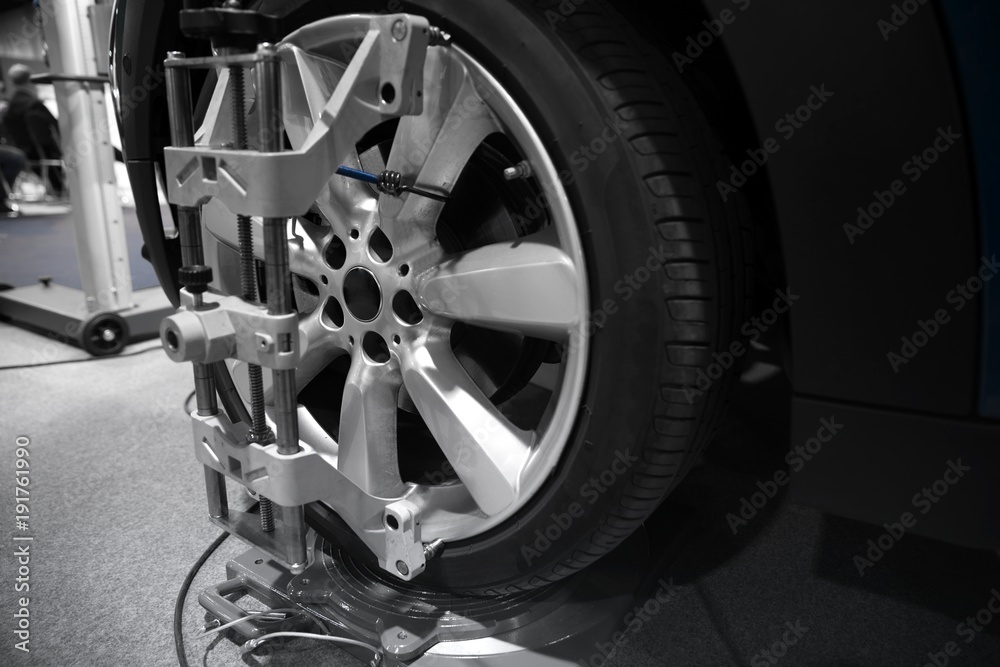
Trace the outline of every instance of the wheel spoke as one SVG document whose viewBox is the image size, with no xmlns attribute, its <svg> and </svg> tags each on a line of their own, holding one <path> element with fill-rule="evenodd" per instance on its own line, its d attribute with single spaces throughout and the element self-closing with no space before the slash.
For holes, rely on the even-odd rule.
<svg viewBox="0 0 1000 667">
<path fill-rule="evenodd" d="M 401 495 L 404 489 L 398 465 L 396 425 L 396 405 L 401 375 L 396 364 L 372 364 L 359 352 L 354 355 L 352 366 L 344 389 L 339 436 L 338 469 L 371 496 L 386 498 Z"/>
<path fill-rule="evenodd" d="M 289 262 L 291 272 L 304 276 L 318 276 L 327 270 L 322 251 L 329 241 L 330 233 L 328 228 L 311 223 L 304 219 L 296 219 L 289 244 Z"/>
<path fill-rule="evenodd" d="M 565 340 L 581 319 L 579 300 L 579 276 L 570 258 L 559 248 L 540 238 L 530 238 L 490 245 L 454 256 L 420 278 L 417 291 L 422 306 L 434 313 L 471 324 L 557 341 Z"/>
<path fill-rule="evenodd" d="M 293 148 L 297 150 L 301 149 L 334 92 L 344 73 L 346 67 L 342 64 L 291 45 L 285 45 L 280 48 L 279 53 L 284 66 L 283 71 L 283 118 L 285 131 Z"/>
<path fill-rule="evenodd" d="M 332 335 L 330 331 L 321 323 L 322 309 L 318 309 L 300 320 L 299 324 L 300 338 L 300 355 L 299 362 L 296 368 L 296 386 L 300 392 L 335 359 L 346 352 L 340 346 L 339 338 Z"/>
<path fill-rule="evenodd" d="M 435 53 L 429 53 L 425 67 L 425 106 L 422 115 L 401 117 L 386 168 L 402 173 L 404 181 L 432 191 L 451 192 L 471 156 L 488 135 L 501 131 L 499 123 L 477 92 L 472 78 L 462 64 Z M 412 194 L 405 194 L 398 198 L 383 196 L 379 202 L 383 222 L 391 226 L 393 221 L 399 220 L 401 226 L 420 225 L 426 235 L 433 228 L 445 203 Z"/>
<path fill-rule="evenodd" d="M 316 206 L 330 224 L 335 233 L 343 240 L 349 234 L 351 226 L 349 221 L 372 220 L 376 214 L 378 202 L 370 186 L 359 181 L 334 174 L 316 201 Z M 356 169 L 362 169 L 356 151 L 352 151 L 344 161 L 344 165 Z"/>
<path fill-rule="evenodd" d="M 293 149 L 301 150 L 344 74 L 345 66 L 329 59 L 309 53 L 297 47 L 286 45 L 279 50 L 284 64 L 283 93 L 283 115 L 284 125 Z M 348 220 L 359 210 L 373 211 L 376 205 L 372 190 L 365 184 L 332 174 L 330 180 L 317 199 L 317 206 L 339 235 L 344 236 L 349 230 L 343 221 Z M 357 154 L 353 150 L 344 161 L 347 166 L 360 169 Z"/>
<path fill-rule="evenodd" d="M 446 336 L 403 352 L 403 381 L 413 401 L 438 444 L 482 511 L 491 516 L 501 512 L 516 500 L 519 474 L 530 452 L 533 434 L 519 429 L 511 424 L 487 398 L 454 357 Z"/>
</svg>

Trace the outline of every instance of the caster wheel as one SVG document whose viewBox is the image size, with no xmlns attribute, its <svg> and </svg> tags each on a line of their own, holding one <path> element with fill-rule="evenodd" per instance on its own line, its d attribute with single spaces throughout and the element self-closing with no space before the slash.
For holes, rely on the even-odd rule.
<svg viewBox="0 0 1000 667">
<path fill-rule="evenodd" d="M 83 349 L 93 356 L 107 356 L 120 353 L 126 345 L 129 337 L 128 323 L 120 316 L 114 313 L 100 313 L 91 318 L 84 326 L 80 341 Z"/>
</svg>

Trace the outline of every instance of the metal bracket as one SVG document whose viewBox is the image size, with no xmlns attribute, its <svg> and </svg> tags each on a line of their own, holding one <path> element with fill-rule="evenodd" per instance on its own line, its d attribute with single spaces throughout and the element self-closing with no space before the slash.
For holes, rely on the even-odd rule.
<svg viewBox="0 0 1000 667">
<path fill-rule="evenodd" d="M 265 308 L 249 303 L 237 297 L 219 297 L 207 294 L 203 296 L 201 306 L 197 307 L 192 295 L 185 290 L 181 290 L 182 310 L 162 321 L 160 328 L 160 337 L 167 355 L 175 362 L 211 363 L 231 358 L 276 370 L 294 370 L 298 362 L 298 322 L 296 313 L 278 316 L 268 314 Z"/>
<path fill-rule="evenodd" d="M 425 548 L 421 541 L 421 534 L 419 518 L 419 508 L 408 500 L 401 500 L 387 506 L 383 518 L 385 529 L 385 557 L 380 559 L 380 566 L 404 580 L 409 581 L 423 572 L 426 566 Z"/>
<path fill-rule="evenodd" d="M 425 18 L 403 14 L 374 17 L 360 47 L 301 150 L 276 153 L 230 150 L 207 147 L 169 147 L 164 150 L 169 201 L 182 206 L 199 206 L 215 196 L 234 214 L 279 218 L 303 215 L 315 201 L 330 178 L 366 132 L 382 122 L 405 115 L 422 113 L 424 63 L 431 33 L 429 24 Z M 172 66 L 184 66 L 184 61 L 173 61 Z"/>
<path fill-rule="evenodd" d="M 355 486 L 325 456 L 303 443 L 299 452 L 291 455 L 280 455 L 276 444 L 246 443 L 247 424 L 234 424 L 223 414 L 204 416 L 192 414 L 196 459 L 205 465 L 228 476 L 282 506 L 298 506 L 322 499 L 330 493 L 331 486 Z"/>
</svg>

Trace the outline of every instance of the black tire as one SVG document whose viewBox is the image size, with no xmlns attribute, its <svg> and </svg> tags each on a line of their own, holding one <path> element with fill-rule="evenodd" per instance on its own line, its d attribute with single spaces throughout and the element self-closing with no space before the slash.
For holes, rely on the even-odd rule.
<svg viewBox="0 0 1000 667">
<path fill-rule="evenodd" d="M 647 44 L 607 2 L 593 0 L 564 14 L 558 2 L 416 0 L 391 9 L 423 15 L 452 34 L 455 42 L 483 63 L 514 96 L 546 143 L 558 168 L 576 174 L 567 188 L 585 248 L 593 313 L 614 302 L 614 313 L 592 334 L 587 385 L 577 424 L 560 464 L 545 488 L 513 517 L 484 535 L 447 545 L 440 557 L 430 562 L 422 580 L 464 594 L 496 595 L 546 585 L 588 566 L 622 542 L 651 514 L 688 471 L 719 420 L 732 374 L 723 377 L 701 394 L 685 393 L 713 360 L 713 354 L 729 348 L 749 308 L 752 265 L 749 217 L 738 194 L 723 201 L 714 187 L 729 165 L 695 100 L 662 54 Z M 315 2 L 264 2 L 260 9 L 306 22 L 328 14 L 386 10 L 383 2 Z M 623 134 L 592 162 L 581 163 L 578 149 L 589 145 L 615 119 L 628 122 Z M 660 267 L 636 290 L 622 281 L 654 256 L 663 257 Z"/>
<path fill-rule="evenodd" d="M 120 353 L 128 343 L 129 337 L 129 330 L 127 322 L 122 317 L 115 313 L 100 313 L 90 318 L 84 326 L 80 338 L 81 347 L 92 356 L 108 356 Z"/>
</svg>

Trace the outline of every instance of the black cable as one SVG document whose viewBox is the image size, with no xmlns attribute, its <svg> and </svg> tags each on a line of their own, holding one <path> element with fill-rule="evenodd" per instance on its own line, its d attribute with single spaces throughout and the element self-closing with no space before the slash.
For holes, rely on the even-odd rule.
<svg viewBox="0 0 1000 667">
<path fill-rule="evenodd" d="M 0 366 L 0 371 L 7 370 L 27 369 L 40 367 L 53 366 L 107 360 L 137 356 L 155 350 L 162 350 L 162 345 L 157 345 L 149 348 L 130 353 L 97 357 L 91 357 L 33 364 L 16 365 L 6 366 Z"/>
<path fill-rule="evenodd" d="M 189 667 L 184 649 L 182 630 L 182 622 L 184 602 L 191 585 L 199 570 L 225 540 L 228 536 L 229 532 L 223 532 L 210 544 L 191 568 L 182 584 L 175 603 L 173 627 L 175 647 L 180 667 Z M 252 513 L 260 504 L 256 502 L 246 510 Z"/>
<path fill-rule="evenodd" d="M 175 647 L 180 667 L 188 667 L 183 641 L 182 628 L 182 622 L 184 602 L 191 585 L 199 570 L 230 534 L 224 531 L 205 550 L 189 571 L 182 585 L 175 603 L 173 627 Z"/>
<path fill-rule="evenodd" d="M 184 412 L 188 416 L 191 412 L 189 405 L 191 401 L 196 395 L 196 391 L 192 390 L 185 400 L 183 404 Z"/>
</svg>

